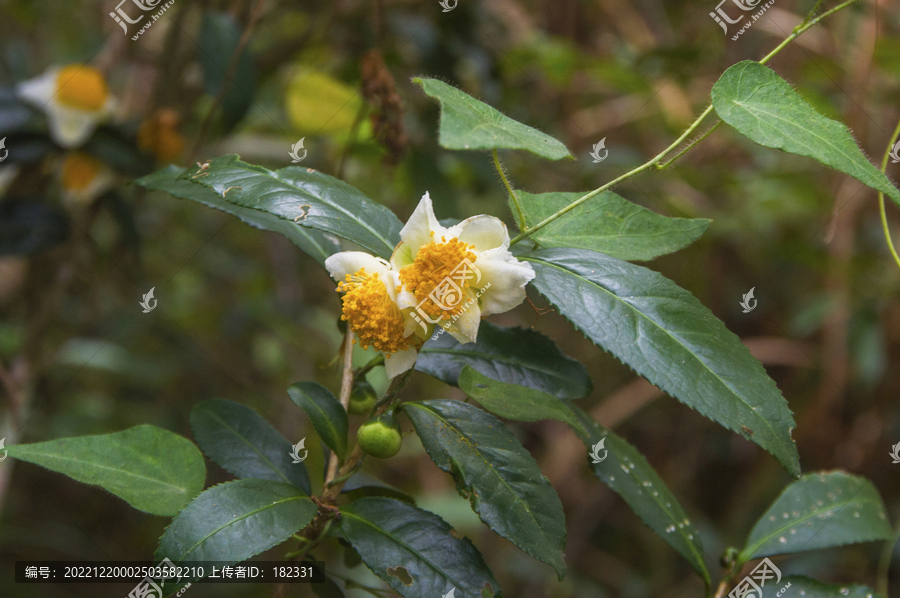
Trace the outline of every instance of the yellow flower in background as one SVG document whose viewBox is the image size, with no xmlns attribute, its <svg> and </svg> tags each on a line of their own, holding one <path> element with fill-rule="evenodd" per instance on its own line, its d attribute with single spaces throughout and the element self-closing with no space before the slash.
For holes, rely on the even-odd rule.
<svg viewBox="0 0 900 598">
<path fill-rule="evenodd" d="M 89 205 L 92 201 L 112 187 L 114 180 L 112 172 L 101 162 L 92 156 L 82 152 L 71 152 L 66 157 L 63 163 L 61 178 L 62 196 L 65 203 L 72 206 L 82 206 Z"/>
<path fill-rule="evenodd" d="M 168 109 L 159 109 L 149 118 L 142 123 L 139 129 L 137 137 L 138 147 L 153 154 L 159 162 L 176 163 L 180 160 L 184 150 L 185 140 L 179 129 L 179 117 L 175 111 Z"/>
<path fill-rule="evenodd" d="M 66 148 L 73 148 L 81 145 L 88 140 L 98 125 L 110 117 L 114 108 L 115 102 L 110 93 L 105 79 L 102 74 L 91 66 L 80 64 L 74 64 L 62 67 L 53 67 L 39 77 L 20 83 L 17 87 L 17 94 L 24 100 L 40 108 L 46 113 L 51 137 L 59 145 Z"/>
</svg>

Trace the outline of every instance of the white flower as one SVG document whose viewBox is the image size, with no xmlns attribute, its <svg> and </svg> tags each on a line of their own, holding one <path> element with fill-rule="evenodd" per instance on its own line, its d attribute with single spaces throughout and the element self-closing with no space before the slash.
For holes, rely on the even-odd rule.
<svg viewBox="0 0 900 598">
<path fill-rule="evenodd" d="M 536 276 L 531 266 L 516 259 L 509 250 L 509 236 L 505 223 L 490 215 L 476 215 L 448 228 L 442 227 L 435 217 L 430 196 L 426 193 L 400 233 L 402 241 L 392 254 L 391 265 L 399 274 L 401 286 L 397 294 L 397 302 L 402 311 L 412 307 L 411 315 L 441 326 L 462 344 L 476 341 L 480 318 L 512 310 L 525 299 L 525 286 Z"/>
<path fill-rule="evenodd" d="M 81 206 L 88 206 L 97 198 L 114 186 L 115 180 L 113 172 L 101 162 L 92 156 L 82 152 L 76 151 L 68 154 L 64 160 L 60 179 L 62 190 L 61 195 L 64 203 L 74 208 Z"/>
<path fill-rule="evenodd" d="M 39 77 L 20 83 L 17 87 L 17 94 L 24 100 L 44 110 L 47 116 L 50 133 L 54 141 L 64 148 L 74 148 L 86 142 L 99 124 L 109 118 L 115 106 L 115 101 L 110 95 L 105 79 L 99 71 L 87 65 L 75 64 L 62 67 L 53 67 Z"/>
</svg>

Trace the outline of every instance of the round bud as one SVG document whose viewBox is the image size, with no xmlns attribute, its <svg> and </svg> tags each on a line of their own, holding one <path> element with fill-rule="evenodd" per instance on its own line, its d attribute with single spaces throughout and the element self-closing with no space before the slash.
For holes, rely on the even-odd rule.
<svg viewBox="0 0 900 598">
<path fill-rule="evenodd" d="M 364 379 L 354 383 L 351 393 L 348 408 L 349 413 L 355 415 L 365 415 L 371 412 L 377 402 L 378 398 L 374 388 Z"/>
<path fill-rule="evenodd" d="M 361 449 L 368 454 L 377 458 L 385 459 L 395 456 L 402 446 L 402 440 L 399 425 L 391 414 L 383 414 L 369 420 L 360 427 L 357 434 L 357 438 Z"/>
</svg>

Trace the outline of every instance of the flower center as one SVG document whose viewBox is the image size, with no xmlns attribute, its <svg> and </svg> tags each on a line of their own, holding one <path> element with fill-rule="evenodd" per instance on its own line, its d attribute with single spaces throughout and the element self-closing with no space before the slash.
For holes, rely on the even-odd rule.
<svg viewBox="0 0 900 598">
<path fill-rule="evenodd" d="M 404 337 L 404 321 L 400 309 L 391 298 L 379 274 L 367 274 L 364 268 L 351 275 L 346 275 L 346 281 L 338 284 L 337 291 L 344 293 L 343 297 L 342 320 L 346 320 L 358 338 L 360 346 L 365 350 L 370 344 L 377 350 L 389 354 L 409 349 L 411 337 Z"/>
<path fill-rule="evenodd" d="M 88 111 L 98 111 L 104 106 L 108 93 L 107 85 L 102 74 L 91 66 L 76 64 L 64 67 L 57 73 L 57 97 L 59 102 L 70 107 Z"/>
<path fill-rule="evenodd" d="M 413 292 L 420 304 L 419 308 L 435 319 L 439 318 L 448 319 L 460 313 L 464 307 L 463 297 L 464 291 L 469 285 L 467 272 L 476 260 L 476 255 L 469 250 L 475 247 L 462 242 L 457 237 L 448 241 L 443 236 L 440 243 L 433 240 L 419 249 L 413 263 L 400 270 L 400 280 L 407 290 Z"/>
<path fill-rule="evenodd" d="M 100 172 L 102 165 L 98 160 L 87 154 L 79 152 L 74 152 L 67 156 L 63 166 L 62 179 L 63 188 L 70 191 L 80 191 L 86 189 L 97 176 Z"/>
</svg>

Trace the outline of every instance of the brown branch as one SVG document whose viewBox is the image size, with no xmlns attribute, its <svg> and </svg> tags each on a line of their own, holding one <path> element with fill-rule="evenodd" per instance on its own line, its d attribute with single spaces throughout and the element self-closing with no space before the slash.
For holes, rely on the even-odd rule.
<svg viewBox="0 0 900 598">
<path fill-rule="evenodd" d="M 340 397 L 340 402 L 346 413 L 349 403 L 353 380 L 352 358 L 353 350 L 353 333 L 348 324 L 343 344 L 343 364 Z M 339 461 L 338 455 L 332 450 L 330 457 L 325 483 L 326 487 L 331 481 L 335 479 L 338 469 Z"/>
</svg>

